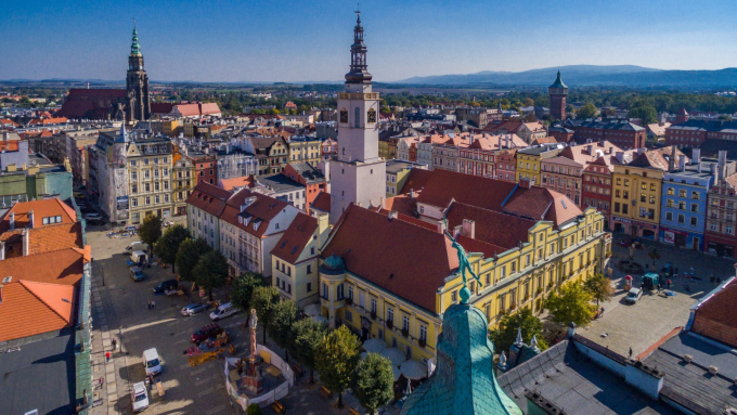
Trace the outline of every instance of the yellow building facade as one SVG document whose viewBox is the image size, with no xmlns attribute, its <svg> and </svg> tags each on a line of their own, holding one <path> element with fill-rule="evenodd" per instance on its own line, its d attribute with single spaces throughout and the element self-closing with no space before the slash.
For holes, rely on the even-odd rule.
<svg viewBox="0 0 737 415">
<path fill-rule="evenodd" d="M 537 185 L 541 185 L 541 160 L 556 156 L 562 151 L 562 148 L 557 148 L 557 146 L 544 146 L 542 147 L 532 147 L 523 149 L 516 152 L 516 159 L 517 163 L 516 174 L 516 181 L 518 182 L 522 179 L 533 181 Z"/>
<path fill-rule="evenodd" d="M 535 312 L 543 308 L 543 298 L 563 284 L 582 281 L 600 271 L 611 250 L 611 234 L 604 232 L 604 216 L 593 208 L 588 208 L 583 216 L 556 230 L 552 222 L 540 221 L 530 229 L 528 239 L 516 247 L 491 258 L 471 251 L 468 255 L 472 269 L 480 276 L 480 286 L 471 275 L 467 276 L 472 294 L 469 302 L 483 311 L 489 320 L 490 329 L 496 327 L 503 316 L 527 308 Z M 436 361 L 437 336 L 442 330 L 442 314 L 451 305 L 460 302 L 460 290 L 463 286 L 462 277 L 456 273 L 446 277 L 443 286 L 437 287 L 434 310 L 427 310 L 341 267 L 340 258 L 333 256 L 321 260 L 320 275 L 320 299 L 323 316 L 336 326 L 344 323 L 362 338 L 376 338 L 384 340 L 389 347 L 396 347 L 410 358 L 432 364 Z"/>
<path fill-rule="evenodd" d="M 664 170 L 648 167 L 640 167 L 629 165 L 617 165 L 614 169 L 612 180 L 611 213 L 611 225 L 615 231 L 651 239 L 657 239 L 660 219 L 662 182 L 664 175 Z"/>
<path fill-rule="evenodd" d="M 288 142 L 290 161 L 295 163 L 306 162 L 315 168 L 321 159 L 321 141 L 316 139 L 307 139 L 295 138 Z"/>
</svg>

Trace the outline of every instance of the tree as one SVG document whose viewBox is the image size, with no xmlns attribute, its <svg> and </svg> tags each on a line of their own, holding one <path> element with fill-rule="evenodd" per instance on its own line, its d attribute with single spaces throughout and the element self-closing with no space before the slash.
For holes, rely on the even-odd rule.
<svg viewBox="0 0 737 415">
<path fill-rule="evenodd" d="M 323 323 L 317 322 L 309 318 L 296 321 L 293 326 L 294 340 L 294 353 L 298 361 L 310 370 L 310 383 L 314 385 L 314 369 L 316 365 L 317 356 L 319 352 L 321 345 L 327 334 L 327 326 Z"/>
<path fill-rule="evenodd" d="M 576 111 L 576 119 L 582 119 L 593 118 L 597 115 L 598 111 L 595 105 L 591 103 L 587 103 Z"/>
<path fill-rule="evenodd" d="M 279 302 L 280 295 L 277 289 L 272 286 L 265 286 L 263 287 L 256 287 L 253 291 L 252 297 L 250 303 L 252 308 L 256 309 L 259 322 L 261 322 L 263 327 L 263 344 L 266 344 L 266 332 L 271 322 L 275 305 Z"/>
<path fill-rule="evenodd" d="M 193 270 L 195 282 L 201 287 L 208 290 L 209 300 L 213 300 L 212 292 L 213 288 L 219 288 L 225 284 L 229 275 L 229 266 L 225 257 L 219 251 L 211 250 L 200 257 L 198 262 Z"/>
<path fill-rule="evenodd" d="M 154 215 L 149 215 L 144 218 L 143 222 L 140 226 L 138 231 L 139 235 L 141 241 L 145 243 L 149 246 L 149 251 L 152 252 L 153 250 L 154 244 L 158 241 L 162 234 L 161 229 L 161 220 L 158 216 Z"/>
<path fill-rule="evenodd" d="M 262 415 L 262 412 L 260 406 L 256 403 L 252 403 L 254 404 L 250 404 L 247 408 L 247 415 Z"/>
<path fill-rule="evenodd" d="M 524 343 L 529 344 L 534 335 L 538 342 L 538 347 L 542 350 L 549 348 L 542 335 L 543 324 L 540 319 L 533 315 L 532 311 L 528 308 L 524 308 L 512 315 L 505 315 L 500 321 L 498 328 L 490 331 L 490 335 L 491 339 L 494 344 L 496 351 L 508 350 L 514 344 L 519 329 L 521 329 Z"/>
<path fill-rule="evenodd" d="M 269 324 L 266 328 L 270 336 L 279 346 L 285 350 L 285 360 L 289 363 L 289 349 L 293 348 L 294 336 L 293 325 L 297 320 L 298 306 L 293 300 L 283 300 L 274 305 L 271 318 Z"/>
<path fill-rule="evenodd" d="M 545 303 L 545 308 L 548 309 L 554 322 L 566 325 L 572 322 L 579 326 L 584 326 L 589 324 L 594 315 L 595 307 L 591 302 L 593 298 L 591 294 L 583 288 L 583 284 L 572 282 L 561 286 L 558 293 L 552 293 Z"/>
<path fill-rule="evenodd" d="M 631 108 L 628 114 L 630 118 L 640 118 L 643 125 L 655 123 L 658 121 L 657 116 L 657 111 L 654 107 L 644 101 L 639 103 L 635 107 Z"/>
<path fill-rule="evenodd" d="M 201 238 L 195 239 L 189 238 L 181 243 L 176 255 L 175 264 L 179 271 L 178 272 L 179 277 L 184 281 L 195 282 L 195 277 L 194 270 L 199 261 L 200 256 L 210 251 L 211 249 L 205 240 Z"/>
<path fill-rule="evenodd" d="M 322 343 L 318 352 L 316 362 L 316 369 L 319 371 L 321 380 L 326 387 L 332 391 L 337 392 L 339 396 L 338 405 L 342 409 L 342 394 L 346 388 L 350 385 L 360 356 L 360 340 L 344 325 L 339 328 L 329 333 Z"/>
<path fill-rule="evenodd" d="M 246 313 L 249 313 L 251 308 L 250 304 L 253 291 L 256 287 L 264 286 L 263 276 L 259 274 L 247 272 L 238 276 L 232 283 L 231 302 L 237 307 Z"/>
<path fill-rule="evenodd" d="M 370 414 L 374 414 L 378 408 L 382 407 L 388 404 L 393 397 L 393 386 L 394 378 L 392 368 L 392 363 L 386 358 L 376 353 L 369 353 L 366 358 L 360 360 L 356 368 L 354 379 L 352 385 L 353 392 L 360 403 Z"/>
<path fill-rule="evenodd" d="M 154 248 L 155 254 L 166 264 L 171 264 L 173 274 L 175 271 L 175 263 L 177 253 L 182 242 L 191 236 L 188 230 L 181 225 L 176 225 L 167 229 L 164 233 L 158 240 Z"/>
<path fill-rule="evenodd" d="M 584 287 L 592 296 L 598 306 L 600 302 L 608 301 L 614 293 L 614 288 L 612 287 L 611 282 L 607 277 L 602 274 L 595 274 L 584 282 Z"/>
</svg>

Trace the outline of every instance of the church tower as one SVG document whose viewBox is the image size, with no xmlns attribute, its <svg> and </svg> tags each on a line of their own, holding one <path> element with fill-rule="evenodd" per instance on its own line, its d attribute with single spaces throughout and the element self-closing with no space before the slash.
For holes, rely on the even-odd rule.
<svg viewBox="0 0 737 415">
<path fill-rule="evenodd" d="M 350 72 L 346 76 L 346 91 L 338 94 L 337 108 L 339 113 L 338 126 L 338 159 L 330 162 L 331 188 L 331 223 L 335 224 L 349 204 L 354 203 L 365 208 L 384 206 L 385 191 L 386 161 L 379 157 L 378 144 L 379 127 L 378 123 L 379 105 L 379 93 L 372 91 L 372 76 L 367 70 L 367 49 L 364 43 L 364 31 L 361 25 L 360 12 L 358 13 L 351 50 Z"/>
<path fill-rule="evenodd" d="M 150 107 L 149 86 L 148 77 L 144 68 L 143 57 L 140 50 L 136 28 L 134 26 L 132 39 L 131 52 L 129 58 L 129 65 L 126 80 L 127 100 L 126 117 L 126 121 L 144 120 L 148 119 L 150 115 Z"/>
<path fill-rule="evenodd" d="M 562 82 L 560 72 L 558 70 L 556 82 L 549 87 L 550 105 L 550 114 L 553 119 L 564 121 L 566 118 L 566 100 L 568 93 L 568 87 Z"/>
</svg>

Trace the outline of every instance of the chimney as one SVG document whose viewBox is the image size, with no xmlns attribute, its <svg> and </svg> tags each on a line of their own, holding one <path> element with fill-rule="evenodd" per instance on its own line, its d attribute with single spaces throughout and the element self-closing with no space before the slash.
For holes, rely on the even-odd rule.
<svg viewBox="0 0 737 415">
<path fill-rule="evenodd" d="M 506 136 L 505 148 L 510 148 L 510 136 L 508 133 Z"/>
<path fill-rule="evenodd" d="M 415 200 L 416 196 L 415 192 L 413 188 L 411 188 L 409 192 L 409 195 L 412 200 Z"/>
<path fill-rule="evenodd" d="M 29 249 L 30 235 L 27 229 L 23 229 L 22 235 L 23 247 L 23 256 L 28 256 L 29 254 Z"/>
<path fill-rule="evenodd" d="M 662 390 L 664 373 L 657 368 L 647 365 L 640 361 L 627 360 L 625 370 L 625 377 L 626 383 L 638 389 L 647 395 L 652 399 L 657 400 L 661 389 Z"/>
<path fill-rule="evenodd" d="M 619 163 L 620 164 L 624 164 L 624 152 L 616 152 L 616 154 L 615 155 Z"/>
<path fill-rule="evenodd" d="M 9 228 L 10 230 L 14 230 L 15 228 L 15 212 L 11 212 L 9 216 Z"/>
<path fill-rule="evenodd" d="M 587 144 L 585 148 L 586 153 L 590 154 L 588 155 L 593 155 L 593 146 L 591 144 Z"/>
<path fill-rule="evenodd" d="M 719 150 L 718 155 L 718 162 L 719 166 L 723 166 L 726 164 L 727 156 L 727 150 Z"/>
<path fill-rule="evenodd" d="M 685 171 L 686 160 L 686 156 L 682 154 L 679 158 L 679 171 Z M 673 158 L 675 157 L 674 155 Z"/>
<path fill-rule="evenodd" d="M 575 334 L 577 325 L 573 322 L 570 322 L 568 326 L 567 334 L 569 339 L 573 337 Z"/>
<path fill-rule="evenodd" d="M 29 224 L 28 227 L 32 229 L 34 228 L 34 211 L 32 210 L 31 209 L 28 213 Z"/>
<path fill-rule="evenodd" d="M 462 234 L 472 239 L 475 239 L 475 221 L 466 219 L 464 219 L 462 223 Z"/>
<path fill-rule="evenodd" d="M 531 186 L 531 180 L 526 178 L 521 178 L 519 182 L 519 187 L 525 189 L 529 189 Z"/>
<path fill-rule="evenodd" d="M 5 260 L 5 242 L 0 242 L 0 261 Z"/>
<path fill-rule="evenodd" d="M 692 151 L 692 163 L 700 164 L 701 160 L 700 148 L 694 148 Z"/>
<path fill-rule="evenodd" d="M 462 225 L 458 225 L 453 228 L 453 233 L 452 231 L 453 238 L 458 238 L 458 236 L 462 234 Z"/>
<path fill-rule="evenodd" d="M 636 149 L 637 153 L 637 155 L 641 155 L 642 153 L 646 152 L 646 148 L 643 148 L 641 147 Z"/>
<path fill-rule="evenodd" d="M 527 415 L 568 415 L 568 412 L 565 411 L 552 402 L 545 398 L 537 391 L 530 390 L 524 395 L 527 399 Z"/>
<path fill-rule="evenodd" d="M 445 220 L 439 220 L 437 223 L 437 228 L 439 233 L 444 234 L 447 230 L 447 224 Z"/>
<path fill-rule="evenodd" d="M 502 143 L 502 137 L 501 134 L 498 138 L 498 149 L 502 149 L 503 144 Z"/>
<path fill-rule="evenodd" d="M 393 210 L 388 212 L 388 220 L 390 221 L 397 218 L 398 216 L 398 212 Z"/>
<path fill-rule="evenodd" d="M 469 144 L 473 144 L 475 140 L 475 137 L 473 133 L 469 133 Z"/>
<path fill-rule="evenodd" d="M 668 159 L 669 163 L 669 170 L 670 172 L 674 171 L 675 167 L 675 162 L 676 152 L 675 145 L 671 145 L 671 151 L 670 155 Z"/>
</svg>

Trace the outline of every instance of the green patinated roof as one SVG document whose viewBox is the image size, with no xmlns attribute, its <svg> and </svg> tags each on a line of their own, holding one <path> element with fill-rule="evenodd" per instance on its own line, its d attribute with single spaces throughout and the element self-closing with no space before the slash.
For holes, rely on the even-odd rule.
<svg viewBox="0 0 737 415">
<path fill-rule="evenodd" d="M 560 72 L 559 70 L 557 73 L 557 78 L 555 82 L 549 87 L 552 88 L 569 88 L 562 82 Z"/>
<path fill-rule="evenodd" d="M 136 29 L 134 26 L 133 32 L 131 50 L 131 55 L 141 55 L 140 47 Z"/>
<path fill-rule="evenodd" d="M 497 382 L 493 367 L 493 345 L 487 336 L 488 330 L 488 321 L 483 312 L 474 306 L 462 303 L 448 307 L 443 319 L 443 333 L 439 336 L 438 351 L 438 365 L 433 375 L 412 394 L 402 408 L 402 415 L 462 414 L 467 415 L 524 415 L 513 400 L 507 396 Z"/>
</svg>

